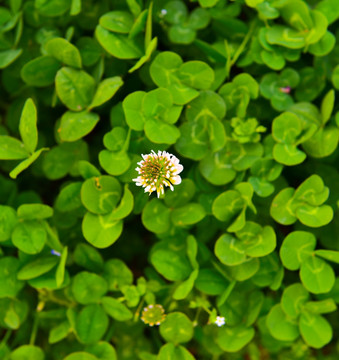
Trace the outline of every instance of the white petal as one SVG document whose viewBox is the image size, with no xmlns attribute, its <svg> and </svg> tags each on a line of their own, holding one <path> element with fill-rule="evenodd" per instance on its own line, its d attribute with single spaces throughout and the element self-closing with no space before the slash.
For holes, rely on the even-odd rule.
<svg viewBox="0 0 339 360">
<path fill-rule="evenodd" d="M 181 183 L 181 177 L 178 175 L 174 176 L 170 179 L 170 180 L 172 184 L 177 185 Z"/>
</svg>

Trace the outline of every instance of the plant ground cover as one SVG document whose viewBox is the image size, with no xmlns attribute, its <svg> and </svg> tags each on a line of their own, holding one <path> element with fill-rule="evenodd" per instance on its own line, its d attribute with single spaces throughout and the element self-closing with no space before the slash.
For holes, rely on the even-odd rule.
<svg viewBox="0 0 339 360">
<path fill-rule="evenodd" d="M 0 360 L 251 360 L 338 359 L 339 247 L 339 190 L 338 186 L 339 92 L 339 0 L 25 0 L 0 0 L 0 8 L 0 308 Z"/>
</svg>

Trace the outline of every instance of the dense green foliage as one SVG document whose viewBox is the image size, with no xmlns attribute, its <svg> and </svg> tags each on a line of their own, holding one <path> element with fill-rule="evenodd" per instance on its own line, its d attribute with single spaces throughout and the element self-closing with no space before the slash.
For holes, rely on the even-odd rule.
<svg viewBox="0 0 339 360">
<path fill-rule="evenodd" d="M 339 359 L 339 324 L 337 308 L 339 301 L 339 200 L 338 173 L 339 105 L 335 102 L 339 89 L 339 0 L 0 0 L 0 68 L 1 82 L 0 163 L 0 360 L 180 360 Z M 181 183 L 159 197 L 147 194 L 131 180 L 137 177 L 137 163 L 152 150 L 173 153 L 184 166 Z"/>
</svg>

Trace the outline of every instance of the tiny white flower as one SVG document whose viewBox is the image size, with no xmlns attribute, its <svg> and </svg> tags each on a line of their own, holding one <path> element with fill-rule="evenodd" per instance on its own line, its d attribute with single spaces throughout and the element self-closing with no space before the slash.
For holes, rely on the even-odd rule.
<svg viewBox="0 0 339 360">
<path fill-rule="evenodd" d="M 225 318 L 220 316 L 217 316 L 215 322 L 216 325 L 220 327 L 224 325 L 225 325 Z"/>
<path fill-rule="evenodd" d="M 143 161 L 138 162 L 138 166 L 135 170 L 138 172 L 139 176 L 133 180 L 137 186 L 141 186 L 144 187 L 144 191 L 150 194 L 154 191 L 157 191 L 157 196 L 159 199 L 160 194 L 164 194 L 164 186 L 169 187 L 173 192 L 174 188 L 173 185 L 177 185 L 181 183 L 181 178 L 179 175 L 183 170 L 183 166 L 179 163 L 179 159 L 173 155 L 165 151 L 159 151 L 156 154 L 152 149 L 151 153 L 146 155 L 142 154 Z"/>
</svg>

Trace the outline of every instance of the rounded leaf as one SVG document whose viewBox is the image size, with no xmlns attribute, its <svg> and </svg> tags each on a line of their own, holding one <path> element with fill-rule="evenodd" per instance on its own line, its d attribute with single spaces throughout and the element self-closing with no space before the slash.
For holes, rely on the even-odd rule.
<svg viewBox="0 0 339 360">
<path fill-rule="evenodd" d="M 75 328 L 79 338 L 80 342 L 84 344 L 93 344 L 98 342 L 103 336 L 108 328 L 109 320 L 106 314 L 100 305 L 96 304 L 88 305 L 81 310 L 76 319 Z"/>
<path fill-rule="evenodd" d="M 44 246 L 47 239 L 47 236 L 45 228 L 40 221 L 36 220 L 28 220 L 21 222 L 17 225 L 12 234 L 12 241 L 15 246 L 22 251 L 28 254 L 32 255 L 41 252 Z"/>
<path fill-rule="evenodd" d="M 116 206 L 121 196 L 121 186 L 118 180 L 110 176 L 104 176 L 94 177 L 86 180 L 83 184 L 81 188 L 81 200 L 86 209 L 91 212 L 95 214 L 106 214 L 112 211 Z"/>
<path fill-rule="evenodd" d="M 255 334 L 253 327 L 247 327 L 244 325 L 239 325 L 235 327 L 230 327 L 224 326 L 219 330 L 217 338 L 217 344 L 225 351 L 234 353 L 239 351 L 250 342 L 253 338 Z"/>
<path fill-rule="evenodd" d="M 43 352 L 41 348 L 33 345 L 22 345 L 14 350 L 11 354 L 10 357 L 11 360 L 44 360 L 45 358 L 44 352 Z"/>
<path fill-rule="evenodd" d="M 72 292 L 76 301 L 81 304 L 86 304 L 95 303 L 99 302 L 101 298 L 105 295 L 108 289 L 107 282 L 100 276 L 94 273 L 84 271 L 76 274 L 73 279 L 72 288 Z"/>
<path fill-rule="evenodd" d="M 74 112 L 68 111 L 62 116 L 58 132 L 61 140 L 71 142 L 78 140 L 90 133 L 95 127 L 99 120 L 99 116 L 94 113 L 90 113 L 86 111 L 78 112 Z"/>
<path fill-rule="evenodd" d="M 159 329 L 161 335 L 167 342 L 171 342 L 175 344 L 183 343 L 187 342 L 191 340 L 193 336 L 193 325 L 189 318 L 184 314 L 180 312 L 173 312 L 168 315 L 163 323 L 162 322 Z"/>
<path fill-rule="evenodd" d="M 16 224 L 18 220 L 17 219 L 17 215 L 15 211 L 12 207 L 4 205 L 0 205 L 0 242 L 8 240 L 10 238 Z"/>
<path fill-rule="evenodd" d="M 82 228 L 83 234 L 86 240 L 94 246 L 98 248 L 105 248 L 111 245 L 118 239 L 122 232 L 123 228 L 123 222 L 120 220 L 113 220 L 110 218 L 110 214 L 104 215 L 97 215 L 87 212 L 83 219 Z"/>
<path fill-rule="evenodd" d="M 271 334 L 275 339 L 283 341 L 292 341 L 296 340 L 299 336 L 299 331 L 298 326 L 295 320 L 293 320 L 286 315 L 283 310 L 280 304 L 276 304 L 270 311 L 266 319 L 266 323 L 269 330 Z"/>
<path fill-rule="evenodd" d="M 87 107 L 91 102 L 94 95 L 95 89 L 95 82 L 92 76 L 84 71 L 75 69 L 68 67 L 62 67 L 57 73 L 55 80 L 56 91 L 59 98 L 70 110 L 75 111 L 81 111 Z"/>
<path fill-rule="evenodd" d="M 280 249 L 280 257 L 284 266 L 285 267 L 290 270 L 298 270 L 303 262 L 313 254 L 316 244 L 316 238 L 312 233 L 303 231 L 294 231 L 289 234 L 284 240 L 282 245 Z"/>
<path fill-rule="evenodd" d="M 306 260 L 302 262 L 300 272 L 300 278 L 305 288 L 310 292 L 316 294 L 328 293 L 334 285 L 335 281 L 335 274 L 333 268 L 323 260 L 318 258 L 315 256 L 309 256 Z"/>
<path fill-rule="evenodd" d="M 215 244 L 215 253 L 218 259 L 224 264 L 230 266 L 238 265 L 242 263 L 246 260 L 246 254 L 244 244 L 239 240 L 235 238 L 228 234 L 225 234 L 218 238 Z"/>
<path fill-rule="evenodd" d="M 331 341 L 333 334 L 332 327 L 326 319 L 320 315 L 307 312 L 303 312 L 300 317 L 299 323 L 299 327 L 301 335 L 306 343 L 308 345 L 313 348 L 319 349 L 323 347 Z"/>
</svg>

